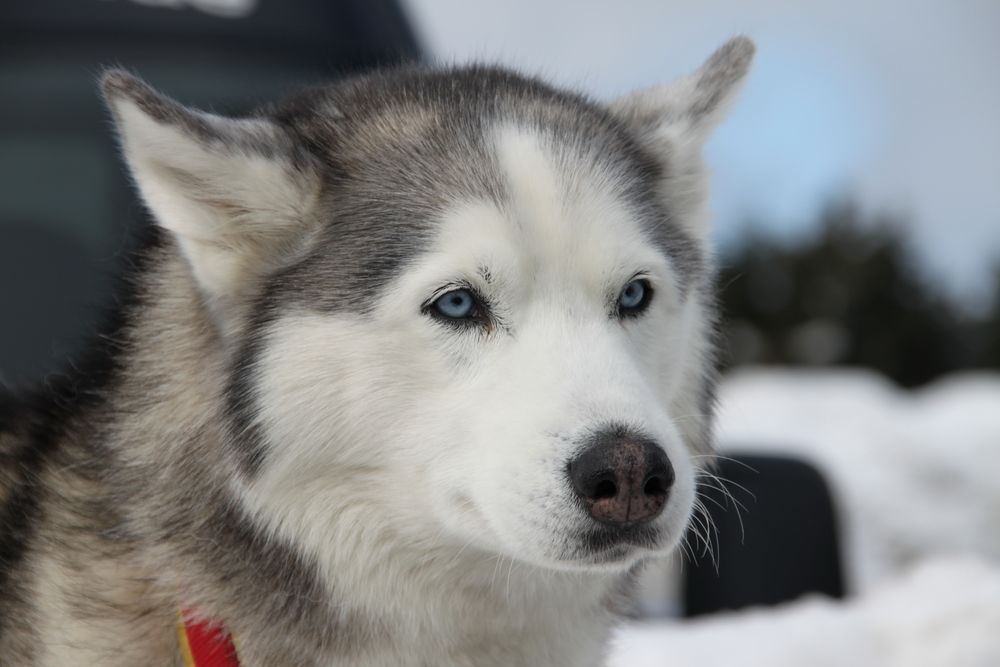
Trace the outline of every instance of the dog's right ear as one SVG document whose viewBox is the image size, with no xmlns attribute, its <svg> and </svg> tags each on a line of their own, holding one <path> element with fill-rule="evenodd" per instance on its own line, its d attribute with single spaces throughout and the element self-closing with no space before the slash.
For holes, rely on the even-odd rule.
<svg viewBox="0 0 1000 667">
<path fill-rule="evenodd" d="M 233 119 L 188 108 L 162 95 L 131 74 L 117 69 L 106 72 L 100 81 L 104 96 L 115 118 L 124 155 L 143 198 L 159 224 L 173 234 L 214 314 L 224 320 L 245 298 L 260 277 L 280 266 L 304 247 L 318 226 L 314 209 L 320 187 L 319 171 L 283 128 L 263 117 Z"/>
</svg>

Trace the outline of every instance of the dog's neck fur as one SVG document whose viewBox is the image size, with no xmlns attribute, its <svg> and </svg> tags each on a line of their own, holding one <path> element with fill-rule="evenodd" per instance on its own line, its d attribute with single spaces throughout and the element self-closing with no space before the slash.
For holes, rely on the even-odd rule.
<svg viewBox="0 0 1000 667">
<path fill-rule="evenodd" d="M 31 611 L 37 641 L 33 649 L 40 665 L 100 664 L 105 665 L 170 664 L 177 661 L 176 610 L 183 605 L 221 622 L 235 635 L 243 666 L 351 665 L 360 667 L 436 664 L 447 654 L 453 665 L 597 665 L 611 625 L 613 603 L 627 576 L 546 571 L 471 548 L 407 547 L 407 537 L 368 526 L 378 558 L 330 560 L 328 554 L 306 554 L 268 533 L 242 510 L 223 444 L 227 432 L 219 408 L 227 374 L 227 354 L 206 310 L 189 306 L 200 299 L 186 264 L 169 242 L 156 252 L 140 286 L 147 317 L 126 330 L 124 362 L 107 391 L 115 395 L 82 415 L 42 475 L 49 489 L 68 489 L 70 494 L 46 495 L 44 514 L 52 521 L 74 524 L 74 546 L 45 538 L 65 531 L 42 528 L 34 543 L 37 567 L 29 575 L 37 598 L 49 601 Z"/>
</svg>

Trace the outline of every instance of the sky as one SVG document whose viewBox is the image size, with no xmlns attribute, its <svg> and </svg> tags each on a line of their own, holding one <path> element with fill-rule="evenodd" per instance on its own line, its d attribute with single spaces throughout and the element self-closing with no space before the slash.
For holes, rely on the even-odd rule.
<svg viewBox="0 0 1000 667">
<path fill-rule="evenodd" d="M 645 0 L 627 2 L 522 0 L 472 4 L 464 0 L 404 0 L 430 55 L 447 63 L 474 59 L 505 63 L 608 100 L 630 90 L 668 81 L 693 69 L 729 36 L 743 32 L 758 42 L 758 57 L 739 102 L 706 149 L 715 177 L 712 205 L 716 215 L 715 237 L 723 249 L 741 241 L 750 229 L 791 239 L 809 234 L 818 209 L 835 198 L 850 197 L 871 215 L 894 214 L 908 223 L 907 233 L 923 278 L 973 311 L 987 304 L 992 291 L 991 269 L 1000 265 L 1000 32 L 1000 3 L 993 0 L 881 0 L 813 0 L 809 2 L 713 0 L 686 3 Z"/>
</svg>

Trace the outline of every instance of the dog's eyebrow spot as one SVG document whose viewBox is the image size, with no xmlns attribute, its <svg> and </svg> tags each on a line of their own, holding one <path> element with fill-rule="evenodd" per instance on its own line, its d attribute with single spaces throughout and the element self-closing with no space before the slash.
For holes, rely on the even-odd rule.
<svg viewBox="0 0 1000 667">
<path fill-rule="evenodd" d="M 493 275 L 489 267 L 485 266 L 480 266 L 477 273 L 482 280 L 488 285 L 492 285 L 494 281 Z"/>
</svg>

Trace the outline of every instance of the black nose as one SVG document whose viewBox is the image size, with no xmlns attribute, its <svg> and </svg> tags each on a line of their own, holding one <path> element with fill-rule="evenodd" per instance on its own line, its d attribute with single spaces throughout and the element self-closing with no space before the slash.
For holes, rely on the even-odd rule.
<svg viewBox="0 0 1000 667">
<path fill-rule="evenodd" d="M 569 464 L 569 477 L 576 492 L 593 518 L 602 523 L 615 526 L 625 526 L 652 520 L 662 512 L 675 478 L 674 471 L 663 449 L 650 439 L 621 428 L 595 434 L 590 438 L 588 446 Z"/>
</svg>

